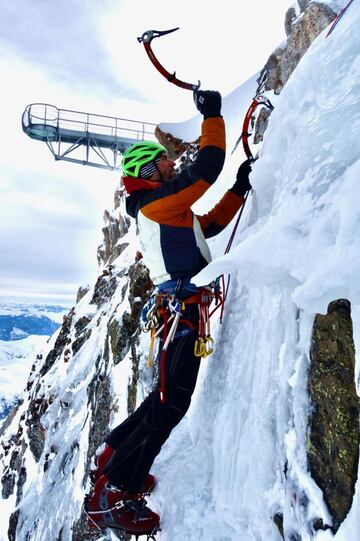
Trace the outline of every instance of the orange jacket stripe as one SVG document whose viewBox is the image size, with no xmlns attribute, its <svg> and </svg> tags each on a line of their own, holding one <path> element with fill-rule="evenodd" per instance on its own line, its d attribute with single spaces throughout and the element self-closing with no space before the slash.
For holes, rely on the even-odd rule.
<svg viewBox="0 0 360 541">
<path fill-rule="evenodd" d="M 201 216 L 197 215 L 197 219 L 198 219 L 202 229 L 205 233 L 207 227 L 214 223 L 224 227 L 228 225 L 244 202 L 244 198 L 228 190 L 217 205 L 210 211 L 206 214 L 202 215 Z"/>
<path fill-rule="evenodd" d="M 205 192 L 209 188 L 209 184 L 203 180 L 199 180 L 194 184 L 172 195 L 156 200 L 149 204 L 141 208 L 141 212 L 148 218 L 158 223 L 162 223 L 169 225 L 184 227 L 192 227 L 192 213 L 189 209 Z"/>
<path fill-rule="evenodd" d="M 225 127 L 224 122 L 222 117 L 212 117 L 205 120 L 202 125 L 202 131 L 200 139 L 200 149 L 201 149 L 207 146 L 215 146 L 220 148 L 225 151 L 226 150 Z"/>
</svg>

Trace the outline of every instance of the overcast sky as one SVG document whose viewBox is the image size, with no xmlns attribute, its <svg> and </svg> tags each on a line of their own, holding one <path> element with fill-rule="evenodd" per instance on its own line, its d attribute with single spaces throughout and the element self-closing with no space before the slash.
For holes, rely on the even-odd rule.
<svg viewBox="0 0 360 541">
<path fill-rule="evenodd" d="M 178 32 L 152 42 L 153 49 L 166 68 L 184 80 L 195 83 L 200 79 L 202 88 L 217 89 L 225 96 L 262 68 L 272 50 L 285 39 L 284 15 L 292 0 L 256 1 L 223 0 L 215 3 L 208 0 L 184 0 L 177 5 L 164 0 L 88 0 L 81 2 L 74 0 L 0 0 L 1 125 L 0 130 L 0 300 L 59 302 L 74 302 L 78 286 L 93 282 L 97 272 L 96 249 L 101 240 L 102 215 L 105 208 L 112 208 L 113 196 L 120 174 L 65 162 L 55 162 L 45 144 L 30 139 L 21 130 L 21 115 L 27 104 L 36 102 L 53 104 L 59 107 L 151 122 L 182 122 L 195 114 L 191 93 L 171 85 L 154 69 L 136 38 L 149 29 L 162 30 L 179 26 Z"/>
</svg>

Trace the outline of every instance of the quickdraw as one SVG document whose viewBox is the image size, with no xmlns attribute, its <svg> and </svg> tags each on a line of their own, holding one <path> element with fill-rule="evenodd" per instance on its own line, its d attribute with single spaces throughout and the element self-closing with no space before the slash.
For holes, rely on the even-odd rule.
<svg viewBox="0 0 360 541">
<path fill-rule="evenodd" d="M 194 350 L 195 356 L 205 358 L 214 352 L 213 346 L 214 342 L 210 332 L 210 314 L 209 309 L 214 296 L 211 290 L 205 287 L 200 289 L 200 297 L 198 305 L 199 313 L 199 323 L 198 338 L 195 343 Z"/>
<path fill-rule="evenodd" d="M 137 38 L 138 42 L 143 44 L 146 52 L 149 58 L 158 71 L 170 82 L 184 89 L 193 91 L 197 91 L 200 87 L 200 81 L 198 81 L 198 84 L 193 84 L 185 82 L 181 80 L 176 77 L 176 71 L 172 74 L 165 69 L 159 62 L 151 48 L 151 42 L 154 38 L 162 36 L 173 32 L 179 29 L 179 27 L 168 30 L 162 31 L 153 30 L 149 30 L 143 33 L 142 36 Z"/>
</svg>

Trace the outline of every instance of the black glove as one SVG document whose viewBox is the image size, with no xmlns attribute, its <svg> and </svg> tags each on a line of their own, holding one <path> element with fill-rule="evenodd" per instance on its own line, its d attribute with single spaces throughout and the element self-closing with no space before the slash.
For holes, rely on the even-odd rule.
<svg viewBox="0 0 360 541">
<path fill-rule="evenodd" d="M 221 110 L 221 94 L 216 91 L 205 90 L 207 91 L 196 90 L 193 95 L 195 104 L 200 113 L 204 115 L 204 118 L 215 117 L 221 116 L 220 112 Z"/>
<path fill-rule="evenodd" d="M 251 165 L 252 161 L 248 159 L 242 163 L 239 168 L 237 172 L 236 179 L 235 183 L 231 189 L 231 191 L 237 194 L 237 195 L 244 196 L 248 191 L 252 189 L 252 187 L 249 181 L 249 175 L 252 169 Z"/>
</svg>

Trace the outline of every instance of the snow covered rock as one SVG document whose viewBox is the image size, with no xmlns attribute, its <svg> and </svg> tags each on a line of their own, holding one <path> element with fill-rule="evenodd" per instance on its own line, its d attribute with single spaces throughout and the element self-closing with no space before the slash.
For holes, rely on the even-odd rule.
<svg viewBox="0 0 360 541">
<path fill-rule="evenodd" d="M 78 288 L 76 299 L 76 303 L 80 302 L 81 299 L 86 295 L 90 288 L 90 285 L 83 285 Z"/>
<path fill-rule="evenodd" d="M 114 197 L 115 206 L 111 212 L 107 210 L 104 211 L 104 220 L 105 224 L 102 229 L 103 235 L 103 243 L 98 247 L 97 256 L 99 265 L 103 265 L 115 261 L 127 247 L 127 243 L 119 242 L 125 236 L 129 229 L 130 219 L 124 212 L 120 212 L 121 205 L 125 197 L 124 187 L 121 187 L 116 190 Z"/>
<path fill-rule="evenodd" d="M 102 443 L 111 425 L 126 417 L 147 392 L 152 382 L 152 370 L 141 376 L 147 362 L 140 346 L 139 327 L 140 310 L 152 286 L 138 250 L 134 223 L 122 236 L 126 247 L 120 260 L 102 268 L 95 284 L 68 313 L 61 327 L 35 362 L 23 397 L 3 431 L 1 441 L 2 524 L 0 528 L 0 537 L 15 540 L 35 539 L 53 541 L 60 539 L 86 540 L 100 536 L 90 531 L 82 508 L 85 495 L 89 488 L 89 470 L 97 450 Z M 120 215 L 125 212 L 123 207 L 118 209 Z"/>
<path fill-rule="evenodd" d="M 261 76 L 265 71 L 267 75 L 265 90 L 273 90 L 275 94 L 279 94 L 302 57 L 308 49 L 313 40 L 335 19 L 336 13 L 326 4 L 314 2 L 308 4 L 300 17 L 295 19 L 292 11 L 288 13 L 285 22 L 288 37 L 286 42 L 279 46 L 270 56 L 261 73 Z"/>
<path fill-rule="evenodd" d="M 168 153 L 169 159 L 175 160 L 179 158 L 187 149 L 190 142 L 187 142 L 175 136 L 168 132 L 163 131 L 158 125 L 155 130 L 155 135 L 161 145 L 165 147 Z"/>
<path fill-rule="evenodd" d="M 292 32 L 293 28 L 293 24 L 295 21 L 297 17 L 295 7 L 291 6 L 287 11 L 285 17 L 285 21 L 284 23 L 286 35 L 289 36 Z"/>
</svg>

